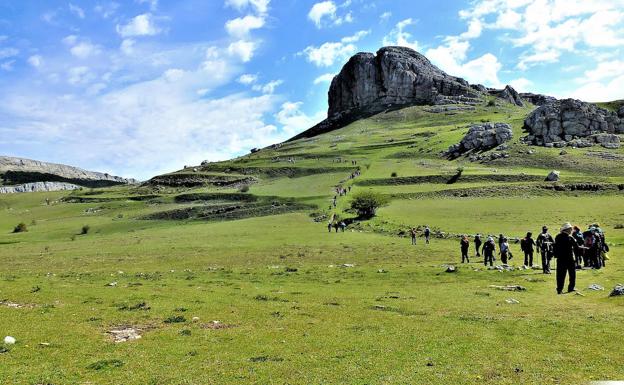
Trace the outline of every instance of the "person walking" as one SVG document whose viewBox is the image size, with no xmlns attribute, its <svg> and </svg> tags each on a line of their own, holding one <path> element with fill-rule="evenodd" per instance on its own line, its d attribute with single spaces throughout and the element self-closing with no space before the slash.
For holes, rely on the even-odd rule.
<svg viewBox="0 0 624 385">
<path fill-rule="evenodd" d="M 335 232 L 337 233 L 339 232 L 340 224 L 338 220 L 337 219 L 334 223 Z"/>
<path fill-rule="evenodd" d="M 522 239 L 520 243 L 521 249 L 524 254 L 524 266 L 529 267 L 529 268 L 533 266 L 533 260 L 534 248 L 536 245 L 535 241 L 532 237 L 532 232 L 527 232 L 526 237 Z"/>
<path fill-rule="evenodd" d="M 581 270 L 584 259 L 584 239 L 583 234 L 580 228 L 576 224 L 573 228 L 572 236 L 576 242 L 578 247 L 578 253 L 576 253 L 576 269 Z"/>
<path fill-rule="evenodd" d="M 417 237 L 417 233 L 415 228 L 413 226 L 409 231 L 411 239 L 411 243 L 412 245 L 416 245 Z"/>
<path fill-rule="evenodd" d="M 552 236 L 548 233 L 548 227 L 543 225 L 542 233 L 537 236 L 536 245 L 539 251 L 540 250 L 543 274 L 551 274 L 550 264 L 553 254 L 553 248 L 554 240 Z"/>
<path fill-rule="evenodd" d="M 470 243 L 468 239 L 467 235 L 463 235 L 460 241 L 460 245 L 462 258 L 462 262 L 463 264 L 465 259 L 466 263 L 470 263 L 469 261 L 469 257 L 468 252 Z"/>
<path fill-rule="evenodd" d="M 501 262 L 506 265 L 508 262 L 510 255 L 510 250 L 508 242 L 506 237 L 503 237 L 502 242 L 499 243 L 500 247 Z"/>
<path fill-rule="evenodd" d="M 328 223 L 328 232 L 331 233 L 333 224 L 332 223 L 331 219 Z"/>
<path fill-rule="evenodd" d="M 345 232 L 347 226 L 345 222 L 343 221 L 340 222 L 340 227 L 342 232 Z"/>
<path fill-rule="evenodd" d="M 482 244 L 481 236 L 480 234 L 476 234 L 474 241 L 476 254 L 475 253 L 476 257 L 480 257 L 480 248 Z"/>
<path fill-rule="evenodd" d="M 569 223 L 565 223 L 561 228 L 560 233 L 556 236 L 554 246 L 554 257 L 557 258 L 556 278 L 557 288 L 557 293 L 562 295 L 565 282 L 566 275 L 569 275 L 568 292 L 575 292 L 576 274 L 576 262 L 575 255 L 578 251 L 578 246 L 577 242 L 572 236 L 573 226 Z"/>
<path fill-rule="evenodd" d="M 429 226 L 426 226 L 424 230 L 424 233 L 426 244 L 429 244 L 430 242 L 430 234 L 431 232 Z"/>
<path fill-rule="evenodd" d="M 483 246 L 484 264 L 486 267 L 489 260 L 490 266 L 493 266 L 494 255 L 496 248 L 496 246 L 493 238 L 491 236 L 487 238 L 487 239 Z"/>
</svg>

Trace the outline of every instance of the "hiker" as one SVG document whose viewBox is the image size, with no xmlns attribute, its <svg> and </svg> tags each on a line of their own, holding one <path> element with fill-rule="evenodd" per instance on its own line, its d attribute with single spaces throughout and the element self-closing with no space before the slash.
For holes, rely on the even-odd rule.
<svg viewBox="0 0 624 385">
<path fill-rule="evenodd" d="M 511 257 L 509 256 L 511 255 L 509 245 L 506 237 L 503 237 L 502 242 L 499 241 L 501 260 L 502 263 L 506 265 Z"/>
<path fill-rule="evenodd" d="M 470 263 L 469 260 L 468 252 L 470 243 L 468 239 L 467 235 L 463 235 L 460 241 L 461 252 L 462 256 L 462 263 L 464 263 L 464 258 L 466 261 L 466 263 Z"/>
<path fill-rule="evenodd" d="M 574 225 L 573 228 L 572 236 L 576 242 L 578 247 L 578 253 L 576 253 L 576 268 L 577 270 L 581 269 L 584 262 L 585 257 L 584 256 L 585 252 L 584 245 L 584 238 L 583 234 L 581 230 L 578 226 Z"/>
<path fill-rule="evenodd" d="M 535 241 L 532 237 L 532 232 L 527 232 L 526 237 L 522 239 L 520 243 L 521 249 L 524 254 L 524 266 L 529 267 L 533 267 L 533 260 L 534 248 L 536 245 Z"/>
<path fill-rule="evenodd" d="M 336 220 L 334 224 L 335 232 L 338 233 L 340 226 L 340 225 L 339 221 Z"/>
<path fill-rule="evenodd" d="M 499 249 L 500 251 L 501 246 L 504 241 L 504 236 L 503 234 L 499 234 L 498 241 Z"/>
<path fill-rule="evenodd" d="M 495 243 L 493 237 L 489 236 L 483 246 L 484 264 L 486 267 L 489 260 L 490 266 L 493 266 L 494 256 L 494 255 L 496 248 Z"/>
<path fill-rule="evenodd" d="M 543 225 L 542 229 L 542 233 L 537 236 L 536 245 L 539 250 L 541 255 L 542 267 L 544 274 L 551 274 L 550 263 L 552 256 L 554 239 L 548 232 L 548 227 Z"/>
<path fill-rule="evenodd" d="M 589 266 L 595 269 L 600 269 L 602 266 L 602 262 L 600 256 L 601 250 L 600 239 L 601 241 L 600 235 L 597 230 L 597 228 L 594 223 L 584 235 L 584 240 L 585 252 L 587 255 Z"/>
<path fill-rule="evenodd" d="M 328 223 L 328 232 L 331 233 L 332 227 L 333 225 L 331 219 Z"/>
<path fill-rule="evenodd" d="M 430 234 L 431 232 L 429 226 L 426 226 L 424 230 L 424 233 L 426 244 L 429 244 L 430 242 Z"/>
<path fill-rule="evenodd" d="M 480 248 L 482 244 L 481 236 L 480 234 L 476 234 L 474 241 L 476 254 L 475 253 L 476 257 L 480 257 Z"/>
<path fill-rule="evenodd" d="M 554 255 L 557 260 L 557 272 L 556 276 L 557 288 L 557 293 L 562 294 L 566 276 L 567 273 L 569 275 L 568 292 L 575 292 L 576 270 L 576 262 L 575 255 L 578 251 L 578 245 L 576 241 L 571 235 L 573 228 L 570 223 L 565 223 L 561 228 L 561 232 L 555 237 L 554 251 Z"/>
<path fill-rule="evenodd" d="M 412 227 L 409 231 L 409 232 L 411 239 L 411 243 L 412 245 L 416 245 L 417 235 L 416 228 Z"/>
<path fill-rule="evenodd" d="M 340 227 L 342 232 L 345 232 L 345 230 L 347 226 L 345 222 L 343 221 L 340 222 Z"/>
</svg>

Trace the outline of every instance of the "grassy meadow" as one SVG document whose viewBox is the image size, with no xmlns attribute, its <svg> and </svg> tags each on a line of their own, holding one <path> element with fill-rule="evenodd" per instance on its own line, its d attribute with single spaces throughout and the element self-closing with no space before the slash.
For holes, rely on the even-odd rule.
<svg viewBox="0 0 624 385">
<path fill-rule="evenodd" d="M 624 283 L 624 166 L 624 151 L 595 148 L 561 150 L 529 147 L 520 142 L 522 121 L 530 109 L 506 105 L 450 114 L 428 112 L 427 107 L 414 107 L 378 115 L 316 138 L 290 142 L 229 161 L 198 166 L 198 172 L 187 169 L 167 174 L 164 184 L 63 192 L 0 195 L 0 337 L 15 336 L 17 344 L 0 346 L 0 384 L 569 384 L 584 384 L 594 380 L 624 380 L 624 360 L 621 330 L 624 319 L 624 298 L 607 297 L 616 283 Z M 554 277 L 533 269 L 508 271 L 489 270 L 476 258 L 461 266 L 458 238 L 447 236 L 413 246 L 403 234 L 409 226 L 428 226 L 446 234 L 500 234 L 518 238 L 547 224 L 554 234 L 565 220 L 584 226 L 597 221 L 605 229 L 612 253 L 605 270 L 580 270 L 576 281 L 580 294 L 556 295 Z M 439 154 L 461 139 L 471 122 L 510 122 L 515 132 L 506 157 L 486 163 L 474 163 L 463 157 L 450 162 Z M 354 220 L 348 202 L 353 192 L 371 190 L 388 196 L 390 202 L 370 221 L 353 220 L 344 233 L 327 233 L 327 220 L 333 215 Z M 134 327 L 142 338 L 116 344 L 111 330 Z M 542 180 L 553 168 L 562 172 L 558 190 Z M 351 192 L 331 207 L 336 185 L 351 186 Z M 512 243 L 513 267 L 522 265 L 519 246 Z M 500 291 L 490 285 L 522 285 L 525 291 Z M 28 232 L 12 233 L 20 221 L 27 225 Z M 240 191 L 240 180 L 249 181 L 249 191 Z M 596 187 L 591 189 L 569 189 L 578 183 Z M 457 273 L 445 273 L 448 264 L 458 266 Z M 605 287 L 604 291 L 587 290 L 592 283 Z M 348 178 L 359 167 L 362 176 Z"/>
</svg>

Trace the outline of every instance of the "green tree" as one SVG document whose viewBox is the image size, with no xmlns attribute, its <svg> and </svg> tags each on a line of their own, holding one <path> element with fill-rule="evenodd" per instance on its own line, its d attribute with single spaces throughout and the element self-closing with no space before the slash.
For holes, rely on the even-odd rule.
<svg viewBox="0 0 624 385">
<path fill-rule="evenodd" d="M 387 204 L 388 200 L 384 195 L 370 191 L 364 191 L 355 194 L 351 201 L 351 208 L 355 210 L 360 217 L 369 218 L 375 216 L 377 209 Z"/>
</svg>

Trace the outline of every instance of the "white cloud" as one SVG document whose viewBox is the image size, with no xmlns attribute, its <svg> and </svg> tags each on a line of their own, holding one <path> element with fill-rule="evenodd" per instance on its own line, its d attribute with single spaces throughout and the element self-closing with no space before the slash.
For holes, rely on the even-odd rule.
<svg viewBox="0 0 624 385">
<path fill-rule="evenodd" d="M 360 31 L 353 35 L 345 37 L 339 42 L 327 42 L 318 47 L 310 46 L 306 47 L 300 54 L 304 54 L 308 61 L 319 67 L 328 67 L 333 65 L 339 61 L 343 61 L 355 53 L 357 48 L 353 43 L 358 41 L 369 33 L 369 31 Z"/>
<path fill-rule="evenodd" d="M 84 66 L 80 66 L 78 67 L 74 67 L 70 68 L 67 72 L 67 80 L 69 84 L 76 85 L 83 85 L 88 83 L 95 79 L 95 75 L 90 71 L 88 67 Z"/>
<path fill-rule="evenodd" d="M 583 78 L 576 79 L 579 82 L 595 82 L 615 77 L 624 75 L 624 60 L 614 60 L 612 61 L 607 61 L 598 63 L 598 66 L 594 69 L 585 71 Z M 622 90 L 622 96 L 624 96 L 624 90 Z"/>
<path fill-rule="evenodd" d="M 99 47 L 88 42 L 81 42 L 70 48 L 71 54 L 78 58 L 85 59 L 93 55 L 100 53 Z"/>
<path fill-rule="evenodd" d="M 316 85 L 322 83 L 330 83 L 333 79 L 335 75 L 336 74 L 331 73 L 327 73 L 322 75 L 321 75 L 314 79 L 313 84 Z"/>
<path fill-rule="evenodd" d="M 384 22 L 390 19 L 392 15 L 392 13 L 388 11 L 386 11 L 380 15 L 380 19 L 383 23 Z"/>
<path fill-rule="evenodd" d="M 301 111 L 302 102 L 286 102 L 282 104 L 281 109 L 275 116 L 276 120 L 282 125 L 282 128 L 287 137 L 291 137 L 313 126 L 325 118 L 327 114 L 322 110 L 311 116 L 306 115 L 305 113 Z"/>
<path fill-rule="evenodd" d="M 71 3 L 68 4 L 70 12 L 81 19 L 84 19 L 85 17 L 85 13 L 83 9 Z"/>
<path fill-rule="evenodd" d="M 624 75 L 620 75 L 607 82 L 600 82 L 596 81 L 588 83 L 573 91 L 570 97 L 591 102 L 602 102 L 622 99 L 624 95 L 623 91 L 624 89 Z"/>
<path fill-rule="evenodd" d="M 0 59 L 3 59 L 13 57 L 18 55 L 19 54 L 19 50 L 15 48 L 9 47 L 7 48 L 0 48 Z"/>
<path fill-rule="evenodd" d="M 419 46 L 418 42 L 415 40 L 409 41 L 412 39 L 412 35 L 408 32 L 405 31 L 405 28 L 415 24 L 414 20 L 410 18 L 401 21 L 397 23 L 390 33 L 383 38 L 383 45 L 386 46 L 394 45 L 397 46 L 402 46 L 418 50 Z"/>
<path fill-rule="evenodd" d="M 426 55 L 432 62 L 444 71 L 454 76 L 462 77 L 472 83 L 482 84 L 492 87 L 498 87 L 503 86 L 498 78 L 498 73 L 502 67 L 496 56 L 490 53 L 485 54 L 478 58 L 467 61 L 467 53 L 470 47 L 470 43 L 455 37 L 446 37 L 446 43 L 438 47 L 427 50 Z"/>
<path fill-rule="evenodd" d="M 5 71 L 12 71 L 14 68 L 15 60 L 10 60 L 0 64 L 0 69 L 4 70 Z"/>
<path fill-rule="evenodd" d="M 349 10 L 344 16 L 339 16 L 337 13 L 339 7 L 332 1 L 323 1 L 314 4 L 308 13 L 308 19 L 313 22 L 318 29 L 327 24 L 340 25 L 346 23 L 352 23 L 354 19 L 352 14 Z M 340 6 L 340 8 L 347 8 L 351 3 L 347 1 Z"/>
<path fill-rule="evenodd" d="M 30 65 L 36 68 L 38 68 L 42 66 L 43 64 L 43 57 L 40 55 L 32 55 L 27 60 Z"/>
<path fill-rule="evenodd" d="M 253 90 L 262 92 L 264 94 L 272 94 L 276 91 L 275 90 L 279 85 L 283 84 L 283 80 L 274 80 L 264 85 L 254 85 L 252 88 Z"/>
<path fill-rule="evenodd" d="M 247 15 L 246 17 L 229 20 L 227 21 L 225 26 L 227 31 L 230 36 L 237 38 L 242 38 L 247 37 L 250 31 L 254 29 L 258 29 L 263 27 L 265 23 L 264 17 L 260 17 L 251 15 Z"/>
<path fill-rule="evenodd" d="M 136 0 L 137 3 L 142 4 L 149 4 L 150 9 L 151 11 L 155 11 L 158 7 L 158 0 Z"/>
<path fill-rule="evenodd" d="M 255 42 L 240 40 L 230 44 L 228 47 L 228 51 L 230 55 L 237 57 L 243 62 L 249 62 L 253 56 L 254 52 L 258 46 Z"/>
<path fill-rule="evenodd" d="M 114 15 L 119 7 L 119 3 L 113 2 L 109 2 L 102 4 L 98 4 L 98 5 L 94 7 L 94 11 L 99 14 L 104 18 L 106 19 Z"/>
<path fill-rule="evenodd" d="M 256 83 L 258 79 L 258 76 L 254 74 L 244 74 L 240 76 L 237 81 L 242 84 L 245 85 L 250 85 Z"/>
<path fill-rule="evenodd" d="M 132 39 L 124 39 L 121 44 L 120 47 L 121 52 L 125 54 L 126 55 L 132 55 L 134 52 L 134 47 L 136 43 L 136 41 Z"/>
<path fill-rule="evenodd" d="M 148 13 L 137 16 L 131 19 L 127 24 L 123 25 L 117 25 L 116 28 L 117 32 L 123 37 L 142 36 L 151 36 L 159 34 L 162 30 L 155 23 L 154 19 L 152 15 Z"/>
<path fill-rule="evenodd" d="M 269 4 L 270 4 L 270 0 L 226 0 L 225 5 L 236 9 L 243 12 L 246 8 L 251 7 L 260 14 L 264 14 L 267 13 Z"/>
<path fill-rule="evenodd" d="M 533 84 L 533 82 L 525 78 L 521 77 L 510 81 L 509 83 L 516 91 L 521 92 L 531 92 L 530 88 Z"/>
</svg>

